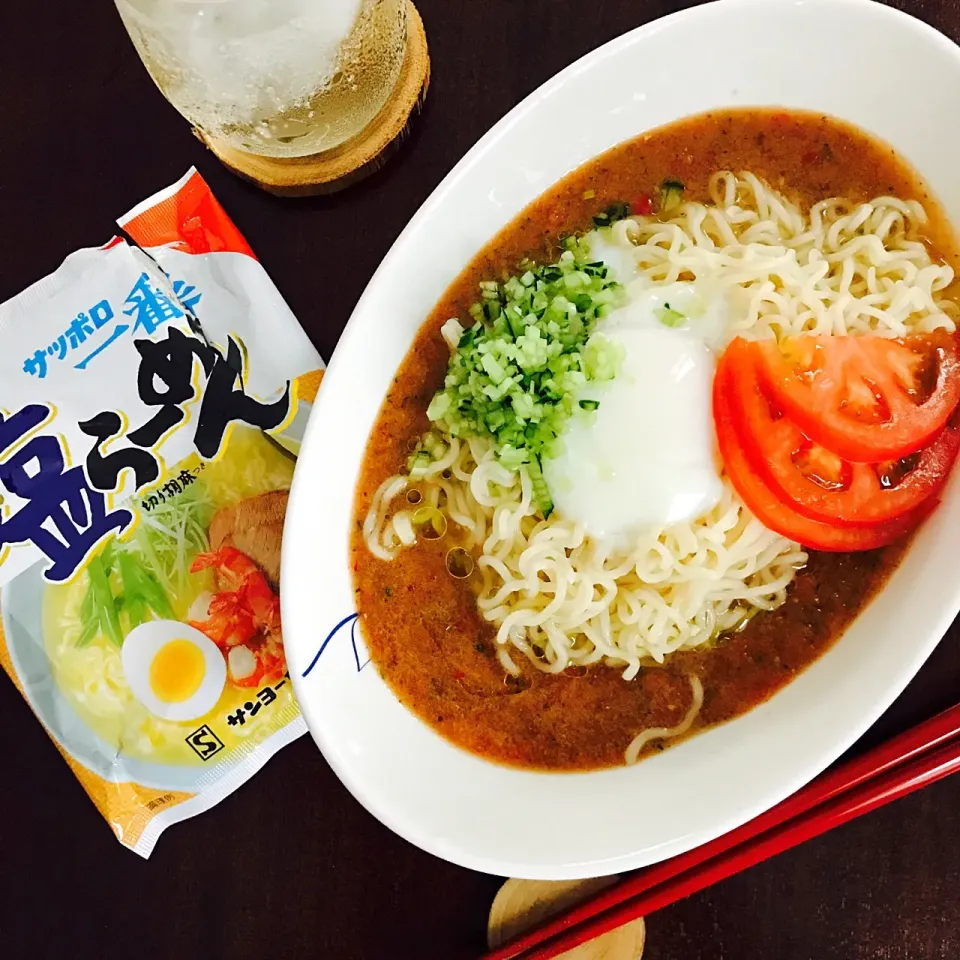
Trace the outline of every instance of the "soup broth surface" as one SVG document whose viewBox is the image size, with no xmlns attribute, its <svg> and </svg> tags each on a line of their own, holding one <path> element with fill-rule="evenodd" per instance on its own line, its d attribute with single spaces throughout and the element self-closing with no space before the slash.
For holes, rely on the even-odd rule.
<svg viewBox="0 0 960 960">
<path fill-rule="evenodd" d="M 432 395 L 442 384 L 450 354 L 439 329 L 450 316 L 466 321 L 481 280 L 507 278 L 526 257 L 542 262 L 557 259 L 559 237 L 590 230 L 593 216 L 613 202 L 653 194 L 666 177 L 684 182 L 684 198 L 709 203 L 708 182 L 716 170 L 752 171 L 806 210 L 818 201 L 835 195 L 861 202 L 883 194 L 922 202 L 930 215 L 926 237 L 934 258 L 958 265 L 950 227 L 919 177 L 891 148 L 846 123 L 818 114 L 751 109 L 715 112 L 683 120 L 625 142 L 576 170 L 530 205 L 471 261 L 427 318 L 396 375 L 370 437 L 356 497 L 352 553 L 357 609 L 372 659 L 399 699 L 422 719 L 459 746 L 501 763 L 542 769 L 579 770 L 623 764 L 625 748 L 643 729 L 678 725 L 691 705 L 690 673 L 701 677 L 705 700 L 691 732 L 740 715 L 773 695 L 832 644 L 887 578 L 905 549 L 903 544 L 864 554 L 812 554 L 789 588 L 787 601 L 775 612 L 757 614 L 743 630 L 700 649 L 673 654 L 664 665 L 645 665 L 633 681 L 624 681 L 621 668 L 599 665 L 554 675 L 541 672 L 521 659 L 521 677 L 508 676 L 495 655 L 492 627 L 479 615 L 472 583 L 452 578 L 444 567 L 450 540 L 422 541 L 387 563 L 370 555 L 360 528 L 381 481 L 404 467 L 413 441 L 430 427 L 425 412 Z M 644 753 L 664 748 L 665 741 L 652 741 Z"/>
</svg>

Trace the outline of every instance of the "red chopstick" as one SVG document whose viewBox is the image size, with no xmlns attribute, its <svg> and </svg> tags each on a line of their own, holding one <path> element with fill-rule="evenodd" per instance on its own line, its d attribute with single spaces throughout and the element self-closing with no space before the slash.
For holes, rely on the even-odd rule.
<svg viewBox="0 0 960 960">
<path fill-rule="evenodd" d="M 667 905 L 820 834 L 960 770 L 960 703 L 821 777 L 775 807 L 738 828 L 702 846 L 644 870 L 485 955 L 481 960 L 548 960 L 614 928 Z"/>
</svg>

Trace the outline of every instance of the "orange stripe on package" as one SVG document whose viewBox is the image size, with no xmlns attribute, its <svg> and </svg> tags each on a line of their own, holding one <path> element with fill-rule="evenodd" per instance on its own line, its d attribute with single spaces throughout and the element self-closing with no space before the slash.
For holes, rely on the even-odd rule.
<svg viewBox="0 0 960 960">
<path fill-rule="evenodd" d="M 288 493 L 303 431 L 325 366 L 244 238 L 194 169 L 177 183 L 150 198 L 118 221 L 135 245 L 122 238 L 71 254 L 57 270 L 0 307 L 0 661 L 123 844 L 147 857 L 164 827 L 206 810 L 246 781 L 280 748 L 305 731 L 285 663 L 279 605 L 280 546 Z"/>
</svg>

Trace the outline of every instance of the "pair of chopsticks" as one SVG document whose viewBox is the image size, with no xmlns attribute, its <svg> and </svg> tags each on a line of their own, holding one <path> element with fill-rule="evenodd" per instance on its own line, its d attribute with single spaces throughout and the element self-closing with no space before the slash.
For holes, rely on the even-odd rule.
<svg viewBox="0 0 960 960">
<path fill-rule="evenodd" d="M 587 901 L 563 913 L 483 956 L 482 960 L 550 960 L 609 931 L 670 904 L 960 770 L 960 703 L 813 781 L 791 797 L 746 824 L 698 848 L 638 872 Z"/>
</svg>

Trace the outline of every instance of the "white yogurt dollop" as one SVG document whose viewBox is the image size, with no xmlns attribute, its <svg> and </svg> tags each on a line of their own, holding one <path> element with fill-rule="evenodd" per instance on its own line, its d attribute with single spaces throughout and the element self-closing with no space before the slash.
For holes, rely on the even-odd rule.
<svg viewBox="0 0 960 960">
<path fill-rule="evenodd" d="M 595 412 L 569 420 L 562 434 L 562 453 L 544 461 L 543 470 L 559 515 L 582 525 L 594 538 L 624 542 L 643 528 L 658 527 L 702 516 L 720 500 L 722 489 L 713 423 L 711 398 L 715 361 L 714 351 L 724 346 L 730 327 L 729 302 L 703 282 L 684 282 L 652 287 L 641 278 L 628 283 L 626 304 L 599 322 L 594 335 L 617 341 L 625 351 L 620 373 L 609 383 L 590 383 L 577 398 L 599 403 Z M 683 316 L 666 315 L 676 327 L 663 324 L 664 310 L 668 308 Z M 602 250 L 592 245 L 592 255 L 607 262 Z"/>
</svg>

